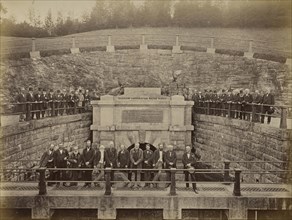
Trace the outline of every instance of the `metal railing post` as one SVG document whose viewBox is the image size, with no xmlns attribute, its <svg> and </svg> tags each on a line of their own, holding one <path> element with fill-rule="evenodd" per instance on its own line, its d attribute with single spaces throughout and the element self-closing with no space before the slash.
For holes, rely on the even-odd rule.
<svg viewBox="0 0 292 220">
<path fill-rule="evenodd" d="M 45 178 L 45 174 L 46 168 L 44 167 L 42 167 L 37 170 L 39 173 L 40 174 L 39 179 L 39 195 L 45 195 L 47 192 Z"/>
<path fill-rule="evenodd" d="M 224 162 L 224 182 L 226 182 L 230 181 L 229 168 L 230 170 L 230 162 L 231 161 L 227 160 L 225 161 Z"/>
<path fill-rule="evenodd" d="M 241 196 L 240 181 L 240 176 L 241 170 L 239 169 L 235 169 L 235 179 L 234 186 L 233 195 L 236 196 Z"/>
<path fill-rule="evenodd" d="M 52 110 L 51 115 L 52 117 L 55 116 L 55 103 L 56 102 L 52 101 Z"/>
<path fill-rule="evenodd" d="M 281 117 L 280 124 L 280 128 L 285 128 L 286 130 L 287 126 L 287 108 L 283 107 L 281 107 Z"/>
<path fill-rule="evenodd" d="M 105 191 L 105 195 L 111 195 L 111 171 L 112 173 L 111 168 L 105 168 L 105 184 L 106 182 Z"/>
<path fill-rule="evenodd" d="M 231 118 L 231 103 L 228 103 L 228 117 Z"/>
<path fill-rule="evenodd" d="M 171 168 L 170 170 L 171 176 L 171 180 L 170 191 L 170 195 L 176 195 L 176 182 L 175 178 L 176 168 Z"/>
<path fill-rule="evenodd" d="M 28 121 L 29 121 L 33 118 L 31 116 L 32 104 L 31 103 L 27 103 L 27 110 L 26 114 L 27 112 L 26 119 Z"/>
<path fill-rule="evenodd" d="M 207 105 L 207 115 L 210 115 L 210 102 L 208 100 Z"/>
</svg>

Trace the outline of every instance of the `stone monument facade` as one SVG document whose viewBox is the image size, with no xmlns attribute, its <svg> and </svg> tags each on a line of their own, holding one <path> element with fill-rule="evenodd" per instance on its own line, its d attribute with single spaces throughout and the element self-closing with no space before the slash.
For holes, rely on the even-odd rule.
<svg viewBox="0 0 292 220">
<path fill-rule="evenodd" d="M 183 151 L 185 146 L 191 144 L 191 134 L 193 130 L 192 121 L 192 111 L 193 101 L 185 101 L 183 96 L 175 95 L 170 97 L 162 96 L 160 88 L 124 88 L 124 95 L 116 96 L 107 95 L 101 96 L 100 100 L 91 102 L 93 109 L 93 124 L 90 126 L 93 133 L 93 141 L 106 146 L 110 141 L 114 142 L 116 147 L 123 143 L 127 148 L 136 142 L 144 143 L 148 143 L 156 147 L 159 143 L 174 144 L 178 151 Z"/>
</svg>

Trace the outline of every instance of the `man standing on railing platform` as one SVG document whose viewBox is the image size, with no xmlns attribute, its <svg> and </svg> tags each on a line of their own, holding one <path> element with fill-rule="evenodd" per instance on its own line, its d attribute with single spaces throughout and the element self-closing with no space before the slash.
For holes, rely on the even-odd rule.
<svg viewBox="0 0 292 220">
<path fill-rule="evenodd" d="M 255 113 L 254 117 L 256 117 L 252 120 L 255 122 L 259 122 L 260 120 L 260 115 L 259 115 L 261 111 L 261 107 L 260 105 L 262 101 L 262 97 L 260 93 L 259 94 L 259 90 L 256 90 L 254 94 L 253 101 L 253 106 L 254 110 L 253 110 Z"/>
<path fill-rule="evenodd" d="M 33 95 L 33 90 L 30 86 L 29 91 L 26 97 L 27 105 L 27 112 L 26 116 L 27 120 L 33 119 L 34 117 L 34 112 L 33 112 L 35 108 L 33 103 L 35 102 L 34 93 Z"/>
<path fill-rule="evenodd" d="M 173 145 L 168 145 L 168 150 L 165 154 L 165 168 L 167 169 L 176 168 L 176 163 L 177 159 L 176 152 L 172 149 L 174 149 Z M 171 178 L 170 171 L 166 171 L 166 179 L 167 181 L 171 181 Z M 166 187 L 170 186 L 170 183 L 169 183 L 165 185 L 167 186 Z"/>
<path fill-rule="evenodd" d="M 182 157 L 182 162 L 184 166 L 184 169 L 188 169 L 188 171 L 184 171 L 185 177 L 185 181 L 189 181 L 189 176 L 191 177 L 191 181 L 193 182 L 196 181 L 195 175 L 194 170 L 195 172 L 195 165 L 197 161 L 197 159 L 194 153 L 191 152 L 191 148 L 190 146 L 186 146 L 186 150 Z M 196 183 L 192 183 L 193 191 L 197 194 L 198 194 L 197 190 Z M 186 183 L 186 187 L 188 188 L 189 187 L 189 183 Z"/>
<path fill-rule="evenodd" d="M 99 148 L 97 144 L 97 148 L 95 152 L 94 165 L 95 171 L 94 171 L 97 175 L 94 179 L 94 181 L 100 181 L 104 176 L 104 170 L 103 172 L 104 167 L 104 163 L 105 159 L 104 160 L 105 151 L 105 147 L 102 145 L 101 144 Z M 99 186 L 100 186 L 98 182 L 97 182 L 93 184 L 98 187 Z"/>
<path fill-rule="evenodd" d="M 69 161 L 69 167 L 72 168 L 80 168 L 81 166 L 80 161 L 81 163 L 81 156 L 79 152 L 78 153 L 78 148 L 77 146 L 73 146 L 73 151 L 69 156 L 68 163 Z M 71 181 L 79 181 L 78 180 L 79 172 L 81 171 L 77 170 L 70 170 L 71 176 Z M 70 185 L 71 186 L 76 186 L 79 184 L 76 182 L 71 182 Z"/>
<path fill-rule="evenodd" d="M 54 156 L 54 162 L 55 168 L 67 168 L 67 162 L 69 155 L 67 150 L 63 148 L 65 147 L 64 146 L 61 142 L 59 145 L 59 149 L 55 151 Z M 59 181 L 65 181 L 66 179 L 66 171 L 64 170 L 58 170 L 56 173 L 56 179 Z M 67 183 L 63 182 L 63 186 L 66 186 L 66 184 Z M 60 182 L 58 182 L 57 185 L 58 187 L 60 184 Z"/>
<path fill-rule="evenodd" d="M 114 143 L 115 142 L 111 141 L 108 148 L 106 148 L 105 153 L 105 167 L 108 168 L 116 168 L 117 166 L 117 151 L 114 145 Z M 111 181 L 114 181 L 114 172 L 112 169 L 111 174 Z M 111 187 L 112 186 L 115 184 L 111 183 Z"/>
<path fill-rule="evenodd" d="M 49 150 L 45 151 L 42 156 L 40 160 L 40 167 L 53 168 L 54 168 L 54 146 L 52 143 L 49 148 Z M 50 181 L 55 180 L 55 172 L 52 170 L 50 170 L 48 180 Z M 46 185 L 51 186 L 56 183 L 50 182 Z"/>
<path fill-rule="evenodd" d="M 150 144 L 147 143 L 146 146 L 146 150 L 144 150 L 143 155 L 143 168 L 148 169 L 152 169 L 153 167 L 152 163 L 153 164 L 152 160 L 153 152 L 150 148 Z M 145 171 L 144 172 L 144 177 L 145 181 L 148 181 L 145 183 L 145 187 L 149 187 L 150 185 L 149 181 L 151 180 L 151 171 L 149 170 Z"/>
<path fill-rule="evenodd" d="M 48 96 L 46 92 L 46 89 L 43 89 L 41 96 L 41 100 L 42 104 L 41 102 L 42 107 L 41 110 L 42 108 L 41 114 L 43 119 L 45 116 L 46 111 L 48 108 L 48 99 L 49 101 Z"/>
<path fill-rule="evenodd" d="M 40 88 L 38 88 L 38 92 L 36 93 L 34 97 L 35 99 L 36 104 L 34 104 L 35 108 L 33 109 L 37 112 L 35 112 L 36 115 L 36 119 L 40 119 L 41 112 L 42 108 L 42 102 L 41 104 L 42 100 L 41 102 L 42 89 Z"/>
<path fill-rule="evenodd" d="M 153 166 L 156 170 L 157 169 L 159 170 L 154 172 L 155 175 L 153 179 L 154 182 L 159 181 L 162 175 L 162 171 L 161 171 L 164 167 L 164 156 L 163 145 L 161 142 L 158 146 L 158 149 L 155 150 L 153 154 Z M 153 185 L 156 189 L 158 186 L 158 184 L 157 183 L 153 183 Z"/>
<path fill-rule="evenodd" d="M 82 167 L 88 169 L 92 169 L 93 167 L 95 153 L 91 146 L 91 140 L 87 140 L 86 145 L 87 146 L 83 149 L 82 158 Z M 83 180 L 86 181 L 92 181 L 92 174 L 93 170 L 86 170 L 82 173 L 84 173 Z M 84 187 L 91 187 L 91 183 L 90 182 L 86 182 L 84 185 Z"/>
<path fill-rule="evenodd" d="M 141 181 L 141 171 L 143 159 L 143 153 L 142 149 L 139 148 L 140 144 L 139 143 L 135 143 L 134 148 L 130 150 L 130 154 L 131 168 L 137 169 L 137 170 L 131 172 L 135 174 L 131 176 L 135 176 L 133 181 Z M 138 188 L 142 186 L 141 185 L 140 182 L 132 184 L 132 187 L 136 187 L 135 186 Z"/>
<path fill-rule="evenodd" d="M 267 89 L 266 92 L 263 97 L 262 102 L 263 106 L 263 110 L 261 118 L 261 123 L 264 123 L 265 114 L 269 114 L 268 115 L 267 123 L 270 124 L 271 120 L 271 116 L 270 116 L 274 111 L 273 107 L 269 105 L 273 105 L 275 104 L 274 95 L 272 94 L 271 93 L 270 89 Z"/>
<path fill-rule="evenodd" d="M 21 122 L 25 120 L 26 104 L 25 104 L 26 102 L 25 89 L 26 88 L 22 87 L 19 92 L 18 97 L 17 95 L 16 102 L 19 104 L 16 107 L 17 114 L 18 112 L 20 115 L 19 121 Z"/>
</svg>

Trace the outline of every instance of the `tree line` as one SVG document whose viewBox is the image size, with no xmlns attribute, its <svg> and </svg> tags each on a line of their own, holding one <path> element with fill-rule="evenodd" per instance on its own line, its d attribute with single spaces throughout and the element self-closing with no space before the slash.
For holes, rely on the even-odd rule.
<svg viewBox="0 0 292 220">
<path fill-rule="evenodd" d="M 136 5 L 132 0 L 114 1 L 98 0 L 90 12 L 84 12 L 81 18 L 75 19 L 70 16 L 64 17 L 60 11 L 54 19 L 50 8 L 42 21 L 38 13 L 30 8 L 28 15 L 28 21 L 17 23 L 13 18 L 1 18 L 1 35 L 24 37 L 37 37 L 60 36 L 76 33 L 104 29 L 138 27 L 168 27 L 172 26 L 177 27 L 231 27 L 248 28 L 291 27 L 291 1 L 231 1 L 221 0 L 215 1 L 209 0 L 203 1 L 181 0 L 163 0 L 159 1 L 145 0 L 143 4 Z M 7 9 L 2 5 L 0 5 L 1 13 L 5 14 Z"/>
</svg>

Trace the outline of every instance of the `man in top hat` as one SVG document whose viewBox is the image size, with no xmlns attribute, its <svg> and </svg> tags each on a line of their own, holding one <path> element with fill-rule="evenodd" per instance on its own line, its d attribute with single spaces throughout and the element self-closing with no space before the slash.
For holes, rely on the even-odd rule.
<svg viewBox="0 0 292 220">
<path fill-rule="evenodd" d="M 67 163 L 69 155 L 67 150 L 65 149 L 63 144 L 61 142 L 59 145 L 59 149 L 54 152 L 54 164 L 55 168 L 67 168 Z M 66 180 L 66 170 L 58 170 L 56 173 L 56 179 L 60 181 L 65 180 Z M 58 182 L 57 185 L 58 187 L 60 184 L 60 182 Z M 64 187 L 66 184 L 64 181 L 63 183 Z"/>
<path fill-rule="evenodd" d="M 29 119 L 34 119 L 34 115 L 35 115 L 34 111 L 35 107 L 35 100 L 33 92 L 33 89 L 30 87 L 28 91 L 28 94 L 26 95 L 27 107 L 27 113 L 26 118 Z"/>
<path fill-rule="evenodd" d="M 271 115 L 274 111 L 274 107 L 270 105 L 274 105 L 275 103 L 274 95 L 272 94 L 270 88 L 266 89 L 266 93 L 263 96 L 262 101 L 263 107 L 263 111 L 261 117 L 261 123 L 264 123 L 265 114 L 268 114 L 267 119 L 267 123 L 270 124 L 271 120 Z"/>
<path fill-rule="evenodd" d="M 153 152 L 150 148 L 150 144 L 147 143 L 146 146 L 146 150 L 144 150 L 143 155 L 143 168 L 147 169 L 151 169 L 153 168 L 153 164 L 152 160 Z M 145 181 L 149 181 L 145 183 L 145 187 L 149 187 L 150 185 L 149 180 L 150 182 L 151 176 L 151 171 L 149 170 L 145 170 L 144 173 L 144 177 Z"/>
<path fill-rule="evenodd" d="M 40 167 L 53 168 L 54 168 L 54 146 L 55 145 L 51 144 L 48 150 L 44 152 L 41 158 L 40 163 Z M 49 176 L 48 180 L 51 181 L 55 179 L 55 174 L 53 170 L 50 170 L 49 172 Z M 50 186 L 54 184 L 53 182 L 48 182 L 48 186 Z"/>
<path fill-rule="evenodd" d="M 81 166 L 81 156 L 78 150 L 78 148 L 77 146 L 73 146 L 73 151 L 69 156 L 68 163 L 69 161 L 69 167 L 72 168 L 80 168 Z M 73 181 L 78 181 L 79 171 L 80 170 L 71 170 L 70 172 L 71 174 L 71 178 L 69 178 Z M 71 181 L 70 186 L 76 186 L 79 184 L 76 182 L 72 182 Z"/>
<path fill-rule="evenodd" d="M 82 167 L 87 169 L 89 169 L 84 171 L 83 180 L 88 181 L 92 181 L 92 174 L 93 170 L 89 170 L 92 169 L 94 166 L 94 161 L 95 153 L 93 149 L 92 148 L 91 144 L 91 140 L 87 140 L 86 142 L 86 146 L 83 150 L 81 161 L 82 161 Z M 90 182 L 86 182 L 84 185 L 84 187 L 91 187 L 91 183 Z"/>
<path fill-rule="evenodd" d="M 36 117 L 38 119 L 40 119 L 40 117 L 42 109 L 42 99 L 41 101 L 42 89 L 40 88 L 38 88 L 38 92 L 35 94 L 34 98 L 36 103 L 35 105 L 35 109 L 36 113 L 35 111 Z"/>
<path fill-rule="evenodd" d="M 16 110 L 20 115 L 20 120 L 19 118 L 20 122 L 21 122 L 25 120 L 26 104 L 25 105 L 26 101 L 25 89 L 23 86 L 20 90 L 18 96 L 17 94 L 16 102 L 19 104 L 16 106 Z"/>
<path fill-rule="evenodd" d="M 186 146 L 186 150 L 182 157 L 182 162 L 184 166 L 184 169 L 189 169 L 184 171 L 185 177 L 185 181 L 189 181 L 189 176 L 191 177 L 191 181 L 196 181 L 194 170 L 195 170 L 195 165 L 197 161 L 197 159 L 194 153 L 191 152 L 191 148 L 190 146 Z M 196 183 L 192 183 L 193 190 L 196 194 L 198 193 L 197 190 Z M 189 183 L 186 183 L 186 187 L 188 188 L 189 187 Z"/>
<path fill-rule="evenodd" d="M 46 91 L 46 89 L 43 89 L 41 96 L 41 101 L 42 109 L 41 114 L 43 118 L 44 118 L 46 110 L 48 109 L 48 103 L 49 99 L 48 95 Z"/>
</svg>

